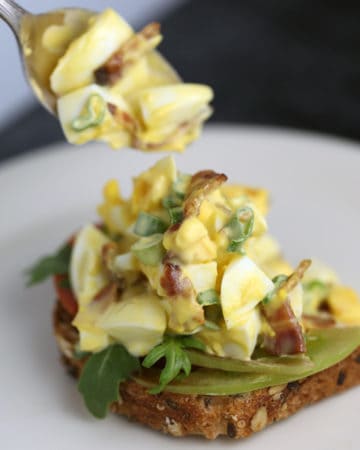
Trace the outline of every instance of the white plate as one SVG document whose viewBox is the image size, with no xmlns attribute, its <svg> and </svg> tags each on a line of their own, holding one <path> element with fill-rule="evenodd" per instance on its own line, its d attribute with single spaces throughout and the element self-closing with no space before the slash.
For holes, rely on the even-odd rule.
<svg viewBox="0 0 360 450">
<path fill-rule="evenodd" d="M 40 256 L 52 251 L 78 226 L 95 218 L 95 207 L 101 199 L 101 188 L 108 177 L 120 178 L 125 192 L 129 193 L 131 177 L 147 167 L 162 155 L 129 151 L 113 152 L 99 146 L 89 146 L 78 149 L 68 146 L 55 146 L 32 156 L 17 159 L 0 167 L 0 284 L 1 290 L 0 341 L 1 357 L 0 448 L 5 449 L 21 449 L 26 448 L 79 450 L 92 448 L 111 449 L 145 448 L 149 450 L 222 448 L 231 444 L 225 439 L 207 442 L 199 438 L 174 439 L 112 415 L 103 421 L 94 420 L 85 410 L 73 380 L 65 374 L 60 364 L 52 333 L 50 317 L 54 295 L 50 282 L 25 290 L 23 272 Z M 360 290 L 359 267 L 360 241 L 360 204 L 359 195 L 360 147 L 343 141 L 327 139 L 314 135 L 268 129 L 229 127 L 209 127 L 202 138 L 183 155 L 176 156 L 179 168 L 191 172 L 204 167 L 226 172 L 232 181 L 269 187 L 273 196 L 274 205 L 270 218 L 270 229 L 279 237 L 288 256 L 294 263 L 303 257 L 315 256 L 326 261 L 336 269 L 344 281 Z M 243 449 L 324 449 L 359 449 L 358 424 L 360 413 L 360 389 L 354 389 L 337 397 L 321 402 L 237 445 Z"/>
</svg>

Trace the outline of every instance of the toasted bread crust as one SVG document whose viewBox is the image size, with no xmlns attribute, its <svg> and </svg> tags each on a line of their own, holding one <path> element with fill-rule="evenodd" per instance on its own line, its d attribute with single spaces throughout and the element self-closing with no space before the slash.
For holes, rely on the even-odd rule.
<svg viewBox="0 0 360 450">
<path fill-rule="evenodd" d="M 360 347 L 348 357 L 339 363 L 321 372 L 298 381 L 274 387 L 261 389 L 245 394 L 226 396 L 187 395 L 164 392 L 157 395 L 149 395 L 146 388 L 133 381 L 123 382 L 120 387 L 120 400 L 111 405 L 111 410 L 118 414 L 124 415 L 157 430 L 176 436 L 201 435 L 208 439 L 214 439 L 221 434 L 237 439 L 249 436 L 274 422 L 287 417 L 304 407 L 332 395 L 343 391 L 360 383 Z M 54 311 L 54 331 L 62 355 L 62 359 L 71 374 L 78 377 L 84 362 L 73 359 L 72 350 L 77 340 L 77 331 L 71 324 L 71 319 L 58 302 Z"/>
</svg>

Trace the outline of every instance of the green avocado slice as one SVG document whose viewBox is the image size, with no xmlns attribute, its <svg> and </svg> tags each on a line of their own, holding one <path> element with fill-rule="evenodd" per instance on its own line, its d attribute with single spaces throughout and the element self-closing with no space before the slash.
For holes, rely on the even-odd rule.
<svg viewBox="0 0 360 450">
<path fill-rule="evenodd" d="M 306 357 L 302 363 L 299 357 L 296 363 L 287 364 L 288 358 L 282 362 L 282 358 L 267 358 L 255 361 L 243 362 L 231 359 L 214 357 L 210 355 L 199 355 L 189 351 L 193 364 L 204 364 L 205 367 L 195 367 L 189 376 L 175 381 L 166 387 L 165 391 L 182 394 L 231 395 L 246 393 L 258 389 L 288 383 L 314 374 L 334 365 L 349 356 L 360 344 L 360 327 L 338 327 L 319 330 L 312 330 L 307 333 L 307 355 L 311 362 Z M 159 371 L 153 370 L 148 370 L 132 378 L 140 384 L 150 388 L 158 384 Z M 278 360 L 279 366 L 275 368 Z M 260 372 L 262 366 L 264 371 Z"/>
</svg>

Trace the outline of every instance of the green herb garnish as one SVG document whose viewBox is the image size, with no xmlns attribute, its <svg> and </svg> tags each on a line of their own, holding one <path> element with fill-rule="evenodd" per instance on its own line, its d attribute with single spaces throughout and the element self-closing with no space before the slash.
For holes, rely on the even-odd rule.
<svg viewBox="0 0 360 450">
<path fill-rule="evenodd" d="M 209 320 L 205 320 L 204 325 L 204 327 L 212 331 L 218 331 L 222 328 L 214 322 Z"/>
<path fill-rule="evenodd" d="M 311 291 L 319 289 L 320 290 L 328 290 L 328 285 L 320 280 L 315 279 L 303 284 L 304 289 L 308 291 Z"/>
<path fill-rule="evenodd" d="M 191 175 L 182 173 L 178 173 L 178 176 L 172 187 L 173 191 L 180 199 L 184 200 L 186 193 L 186 192 L 191 181 Z"/>
<path fill-rule="evenodd" d="M 129 354 L 123 345 L 115 344 L 98 353 L 92 354 L 85 364 L 79 381 L 78 388 L 83 396 L 86 406 L 93 415 L 98 418 L 104 418 L 111 403 L 119 399 L 119 387 L 120 383 L 128 379 L 131 374 L 140 369 L 140 364 L 137 358 Z"/>
<path fill-rule="evenodd" d="M 262 301 L 263 304 L 265 305 L 269 303 L 274 297 L 278 292 L 284 281 L 285 282 L 288 278 L 288 276 L 284 275 L 279 275 L 272 279 L 274 284 L 274 288 L 266 295 Z"/>
<path fill-rule="evenodd" d="M 204 350 L 205 348 L 204 344 L 196 338 L 188 336 L 173 337 L 167 336 L 162 343 L 153 348 L 143 361 L 142 365 L 146 368 L 150 368 L 160 360 L 165 357 L 165 366 L 162 370 L 159 379 L 159 385 L 153 388 L 149 392 L 152 394 L 159 394 L 166 386 L 166 385 L 179 376 L 182 371 L 185 376 L 189 376 L 191 369 L 191 362 L 185 350 L 187 348 L 191 348 L 200 350 Z"/>
<path fill-rule="evenodd" d="M 216 290 L 212 289 L 209 289 L 198 294 L 197 298 L 197 302 L 202 306 L 215 305 L 220 303 L 220 300 L 219 295 Z"/>
<path fill-rule="evenodd" d="M 186 196 L 186 192 L 189 184 L 191 180 L 191 175 L 179 173 L 177 179 L 173 184 L 169 195 L 163 198 L 162 203 L 165 209 L 169 209 L 181 206 Z"/>
<path fill-rule="evenodd" d="M 163 198 L 162 203 L 163 207 L 166 209 L 174 208 L 180 206 L 181 206 L 182 202 L 183 202 L 181 198 L 176 195 L 175 193 L 171 193 L 171 194 Z"/>
<path fill-rule="evenodd" d="M 66 245 L 62 247 L 55 253 L 42 258 L 33 266 L 26 271 L 26 274 L 28 278 L 27 283 L 27 287 L 41 282 L 50 277 L 54 275 L 61 274 L 68 274 L 72 248 L 68 243 Z"/>
<path fill-rule="evenodd" d="M 167 225 L 160 217 L 144 212 L 140 212 L 137 219 L 134 229 L 134 233 L 140 236 L 150 236 L 154 234 L 163 233 L 167 229 Z"/>
<path fill-rule="evenodd" d="M 184 216 L 183 212 L 183 208 L 179 206 L 179 207 L 168 208 L 168 212 L 170 219 L 171 225 L 173 225 L 182 222 Z"/>
<path fill-rule="evenodd" d="M 106 112 L 106 104 L 103 98 L 98 94 L 92 94 L 87 101 L 85 108 L 85 112 L 71 122 L 71 128 L 75 131 L 80 132 L 92 127 L 100 125 L 104 120 Z"/>
<path fill-rule="evenodd" d="M 242 248 L 246 240 L 251 237 L 253 231 L 254 225 L 254 215 L 253 210 L 249 207 L 245 207 L 239 209 L 231 219 L 226 227 L 228 230 L 229 235 L 230 243 L 227 250 L 230 252 L 239 253 L 244 253 Z"/>
<path fill-rule="evenodd" d="M 163 234 L 155 234 L 149 237 L 143 237 L 133 244 L 131 248 L 131 252 L 137 257 L 139 261 L 146 265 L 155 266 L 159 264 L 163 258 L 165 254 L 165 250 L 162 244 L 163 238 Z"/>
</svg>

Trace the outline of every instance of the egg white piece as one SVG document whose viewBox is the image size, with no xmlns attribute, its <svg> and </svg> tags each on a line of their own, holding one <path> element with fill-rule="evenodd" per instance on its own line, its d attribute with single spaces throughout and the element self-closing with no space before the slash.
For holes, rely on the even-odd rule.
<svg viewBox="0 0 360 450">
<path fill-rule="evenodd" d="M 127 141 L 129 138 L 127 133 L 121 129 L 119 125 L 115 120 L 105 105 L 106 110 L 104 120 L 97 126 L 87 128 L 82 131 L 77 131 L 72 128 L 72 122 L 80 116 L 86 104 L 93 94 L 101 97 L 105 104 L 113 104 L 121 111 L 129 113 L 129 108 L 127 104 L 124 100 L 121 95 L 112 93 L 107 89 L 101 87 L 95 84 L 92 84 L 88 86 L 74 91 L 58 99 L 57 106 L 58 117 L 62 126 L 65 136 L 70 143 L 77 144 L 81 144 L 92 139 L 100 139 L 106 141 L 113 141 L 116 147 L 118 141 Z M 115 131 L 116 136 L 112 135 Z"/>
<path fill-rule="evenodd" d="M 105 63 L 114 52 L 119 49 L 124 42 L 134 33 L 132 29 L 114 10 L 108 9 L 97 16 L 91 24 L 86 32 L 72 42 L 65 54 L 60 60 L 50 78 L 50 82 L 53 92 L 59 96 L 65 95 L 71 91 L 85 86 L 94 82 L 94 71 Z"/>
<path fill-rule="evenodd" d="M 234 358 L 242 360 L 249 360 L 255 348 L 261 327 L 261 322 L 259 310 L 255 309 L 248 313 L 244 314 L 237 324 L 237 325 L 230 329 L 225 328 L 217 331 L 211 331 L 207 330 L 203 331 L 199 334 L 199 338 L 204 342 L 207 347 L 207 351 L 221 357 L 225 357 Z"/>
<path fill-rule="evenodd" d="M 213 99 L 213 91 L 207 86 L 195 84 L 177 84 L 175 85 L 159 86 L 146 89 L 139 92 L 137 98 L 143 119 L 148 128 L 163 128 L 165 124 L 169 124 L 175 128 L 181 123 L 196 115 L 202 107 L 207 105 Z"/>
<path fill-rule="evenodd" d="M 191 282 L 196 293 L 199 293 L 210 289 L 214 289 L 216 284 L 217 274 L 217 264 L 215 261 L 203 264 L 191 264 L 182 266 L 182 271 L 185 276 L 190 279 Z"/>
<path fill-rule="evenodd" d="M 221 303 L 223 314 L 227 328 L 232 328 L 242 322 L 244 315 L 256 307 L 256 306 L 266 295 L 270 291 L 274 288 L 274 284 L 256 264 L 251 259 L 246 256 L 238 256 L 226 267 L 221 284 Z"/>
<path fill-rule="evenodd" d="M 101 254 L 103 246 L 112 241 L 93 225 L 87 225 L 78 232 L 72 251 L 70 265 L 70 275 L 71 285 L 80 307 L 88 305 L 94 297 L 109 281 L 108 275 L 104 267 Z"/>
<path fill-rule="evenodd" d="M 105 331 L 116 341 L 124 345 L 129 352 L 135 356 L 145 356 L 153 347 L 161 342 L 166 328 L 166 315 L 157 296 L 149 293 L 123 299 L 118 302 L 112 303 L 101 318 L 97 322 L 98 326 Z"/>
</svg>

